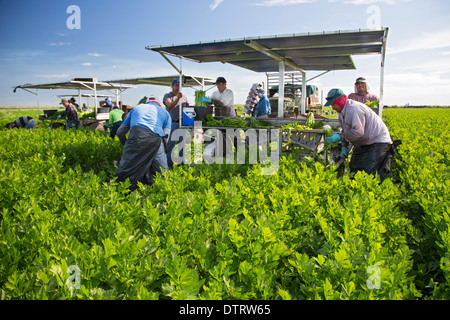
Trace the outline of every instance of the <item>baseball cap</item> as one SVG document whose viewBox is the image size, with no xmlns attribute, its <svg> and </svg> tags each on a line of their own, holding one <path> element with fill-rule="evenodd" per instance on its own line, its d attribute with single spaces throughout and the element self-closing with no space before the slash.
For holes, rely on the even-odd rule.
<svg viewBox="0 0 450 320">
<path fill-rule="evenodd" d="M 367 81 L 365 77 L 358 77 L 355 82 L 355 83 L 362 82 L 367 82 Z"/>
<path fill-rule="evenodd" d="M 218 77 L 216 80 L 215 84 L 222 83 L 227 83 L 227 82 L 224 77 Z"/>
<path fill-rule="evenodd" d="M 60 104 L 62 104 L 66 102 L 68 102 L 68 100 L 64 98 L 62 99 L 61 100 Z"/>
<path fill-rule="evenodd" d="M 157 101 L 155 97 L 151 96 L 148 99 L 147 97 L 145 104 L 154 103 L 158 105 L 159 106 L 161 106 L 161 104 Z"/>
<path fill-rule="evenodd" d="M 345 93 L 340 89 L 334 88 L 329 91 L 326 98 L 327 101 L 324 106 L 329 106 L 333 103 L 334 99 L 338 98 L 345 95 Z"/>
<path fill-rule="evenodd" d="M 179 85 L 180 83 L 178 78 L 176 78 L 172 80 L 172 85 Z"/>
</svg>

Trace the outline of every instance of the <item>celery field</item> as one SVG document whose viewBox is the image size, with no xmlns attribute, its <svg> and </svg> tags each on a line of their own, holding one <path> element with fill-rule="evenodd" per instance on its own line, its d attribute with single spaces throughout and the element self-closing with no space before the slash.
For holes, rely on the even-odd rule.
<svg viewBox="0 0 450 320">
<path fill-rule="evenodd" d="M 384 109 L 383 116 L 393 139 L 403 140 L 392 164 L 392 175 L 381 184 L 378 178 L 364 174 L 338 176 L 336 170 L 314 162 L 297 162 L 293 156 L 281 156 L 277 175 L 263 176 L 259 165 L 184 165 L 176 167 L 164 177 L 158 176 L 153 187 L 144 186 L 128 195 L 128 184 L 114 181 L 114 160 L 120 160 L 122 145 L 101 131 L 55 129 L 7 130 L 3 125 L 15 118 L 5 113 L 1 119 L 0 181 L 0 299 L 297 299 L 450 299 L 450 129 L 450 109 Z"/>
</svg>

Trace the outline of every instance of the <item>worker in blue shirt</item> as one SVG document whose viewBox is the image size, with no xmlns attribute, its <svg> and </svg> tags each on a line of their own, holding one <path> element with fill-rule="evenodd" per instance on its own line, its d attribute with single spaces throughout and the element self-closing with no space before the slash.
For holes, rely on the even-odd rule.
<svg viewBox="0 0 450 320">
<path fill-rule="evenodd" d="M 117 131 L 117 135 L 120 141 L 124 146 L 122 157 L 120 161 L 115 175 L 118 181 L 125 181 L 128 177 L 132 185 L 130 190 L 137 189 L 137 182 L 150 185 L 154 183 L 153 175 L 158 172 L 161 173 L 168 169 L 167 158 L 165 151 L 165 145 L 170 134 L 172 122 L 170 114 L 153 98 L 148 98 L 145 104 L 139 104 L 131 110 Z M 125 135 L 129 132 L 128 139 Z"/>
<path fill-rule="evenodd" d="M 259 101 L 252 114 L 253 117 L 266 118 L 271 114 L 271 111 L 270 102 L 266 95 L 265 96 L 265 91 L 262 89 L 258 89 L 257 92 L 259 100 Z"/>
</svg>

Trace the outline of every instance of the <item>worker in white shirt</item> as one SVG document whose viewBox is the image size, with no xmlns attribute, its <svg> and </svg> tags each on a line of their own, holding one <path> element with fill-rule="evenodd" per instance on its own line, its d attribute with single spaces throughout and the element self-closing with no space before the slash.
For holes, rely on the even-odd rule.
<svg viewBox="0 0 450 320">
<path fill-rule="evenodd" d="M 201 102 L 212 103 L 216 107 L 216 111 L 215 116 L 228 117 L 236 117 L 236 112 L 234 106 L 234 95 L 232 91 L 226 87 L 227 85 L 226 79 L 222 77 L 218 77 L 216 81 L 217 90 L 212 94 L 211 98 L 201 97 L 199 101 Z"/>
</svg>

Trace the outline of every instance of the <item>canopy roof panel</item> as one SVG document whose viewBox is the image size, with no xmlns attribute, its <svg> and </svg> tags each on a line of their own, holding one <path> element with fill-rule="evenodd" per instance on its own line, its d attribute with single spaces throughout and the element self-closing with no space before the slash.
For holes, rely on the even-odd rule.
<svg viewBox="0 0 450 320">
<path fill-rule="evenodd" d="M 154 85 L 171 86 L 172 80 L 176 78 L 178 79 L 180 75 L 173 75 L 171 76 L 166 76 L 144 77 L 127 79 L 123 79 L 107 81 L 109 83 L 116 83 L 135 85 L 145 84 L 150 85 Z M 202 86 L 202 79 L 204 84 L 205 85 L 212 85 L 216 82 L 214 79 L 197 76 L 183 75 L 182 86 L 185 87 L 191 87 Z"/>
<path fill-rule="evenodd" d="M 275 72 L 279 70 L 279 61 L 284 61 L 286 65 L 286 71 L 297 71 L 315 70 L 320 71 L 335 70 L 356 69 L 352 59 L 350 55 L 369 54 L 381 54 L 387 28 L 377 30 L 339 31 L 327 33 L 286 35 L 280 36 L 247 38 L 188 44 L 146 47 L 146 49 L 198 62 L 219 62 L 228 63 L 257 72 Z"/>
<path fill-rule="evenodd" d="M 77 89 L 84 90 L 94 90 L 94 82 L 96 91 L 110 90 L 120 90 L 122 91 L 129 88 L 133 88 L 134 86 L 113 84 L 104 82 L 79 81 L 70 80 L 72 81 L 54 83 L 40 84 L 26 84 L 14 87 L 14 92 L 17 88 L 26 89 L 58 89 L 79 90 Z"/>
</svg>

